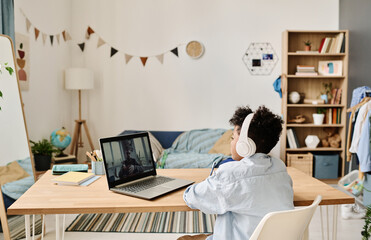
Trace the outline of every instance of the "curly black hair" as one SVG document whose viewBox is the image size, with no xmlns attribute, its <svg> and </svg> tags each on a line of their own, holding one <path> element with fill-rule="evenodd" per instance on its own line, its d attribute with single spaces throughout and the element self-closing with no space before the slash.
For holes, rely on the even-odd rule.
<svg viewBox="0 0 371 240">
<path fill-rule="evenodd" d="M 248 135 L 256 144 L 256 152 L 264 153 L 268 154 L 278 142 L 282 131 L 282 126 L 283 122 L 280 116 L 274 114 L 267 108 L 263 105 L 258 108 L 255 112 L 250 124 Z M 233 116 L 229 121 L 231 125 L 236 126 L 238 133 L 240 133 L 241 127 L 246 116 L 253 112 L 249 106 L 237 108 Z"/>
</svg>

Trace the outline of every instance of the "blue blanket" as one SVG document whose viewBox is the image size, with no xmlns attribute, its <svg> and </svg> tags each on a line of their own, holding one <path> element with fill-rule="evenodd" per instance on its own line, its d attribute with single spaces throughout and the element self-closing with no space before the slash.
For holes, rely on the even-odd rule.
<svg viewBox="0 0 371 240">
<path fill-rule="evenodd" d="M 173 143 L 172 147 L 165 150 L 162 156 L 158 162 L 158 168 L 211 168 L 214 162 L 218 163 L 224 159 L 226 159 L 229 157 L 222 154 L 208 154 L 209 150 L 212 148 L 215 143 L 224 133 L 227 129 L 199 129 L 186 132 L 179 136 L 179 138 Z"/>
</svg>

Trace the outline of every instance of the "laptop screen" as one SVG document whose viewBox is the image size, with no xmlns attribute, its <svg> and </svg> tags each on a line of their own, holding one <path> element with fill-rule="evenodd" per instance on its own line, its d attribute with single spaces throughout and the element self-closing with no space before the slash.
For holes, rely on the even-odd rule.
<svg viewBox="0 0 371 240">
<path fill-rule="evenodd" d="M 105 166 L 107 179 L 110 187 L 116 186 L 120 184 L 128 182 L 148 176 L 152 175 L 156 175 L 156 170 L 148 135 L 147 131 L 142 133 L 132 134 L 100 139 L 100 144 Z"/>
</svg>

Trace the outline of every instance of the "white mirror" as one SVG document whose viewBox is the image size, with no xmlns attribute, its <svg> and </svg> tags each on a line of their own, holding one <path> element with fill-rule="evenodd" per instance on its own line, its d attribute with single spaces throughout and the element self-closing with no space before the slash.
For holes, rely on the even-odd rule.
<svg viewBox="0 0 371 240">
<path fill-rule="evenodd" d="M 33 174 L 35 177 L 35 173 L 32 154 L 31 154 L 27 130 L 24 114 L 21 95 L 19 88 L 18 77 L 15 61 L 14 47 L 10 38 L 4 35 L 0 35 L 0 93 L 0 157 L 0 166 L 4 166 L 11 162 L 28 158 L 30 158 L 32 167 Z M 0 194 L 0 215 L 5 239 L 8 231 L 5 211 L 3 201 L 2 194 Z"/>
</svg>

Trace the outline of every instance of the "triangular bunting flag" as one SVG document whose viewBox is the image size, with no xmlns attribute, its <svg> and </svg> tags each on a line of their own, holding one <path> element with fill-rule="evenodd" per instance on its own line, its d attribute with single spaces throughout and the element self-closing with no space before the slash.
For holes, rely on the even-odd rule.
<svg viewBox="0 0 371 240">
<path fill-rule="evenodd" d="M 89 26 L 88 26 L 86 34 L 86 39 L 89 39 L 91 34 L 95 33 L 94 32 L 94 30 Z"/>
<path fill-rule="evenodd" d="M 27 17 L 26 20 L 26 24 L 27 32 L 29 32 L 31 25 L 31 23 Z"/>
<path fill-rule="evenodd" d="M 159 54 L 161 55 L 157 55 L 156 57 L 159 61 L 162 65 L 163 64 L 164 54 Z"/>
<path fill-rule="evenodd" d="M 35 39 L 36 41 L 38 37 L 40 32 L 37 28 L 34 29 L 35 33 Z"/>
<path fill-rule="evenodd" d="M 111 52 L 110 56 L 112 57 L 114 55 L 119 51 L 117 50 L 112 47 L 111 48 Z"/>
<path fill-rule="evenodd" d="M 64 41 L 66 41 L 66 31 L 63 31 L 62 34 Z"/>
<path fill-rule="evenodd" d="M 43 44 L 45 45 L 46 40 L 47 36 L 45 33 L 42 33 Z"/>
<path fill-rule="evenodd" d="M 149 57 L 140 57 L 141 61 L 143 65 L 144 67 L 146 63 L 146 62 L 148 58 Z"/>
<path fill-rule="evenodd" d="M 56 37 L 58 45 L 60 42 L 60 34 L 57 34 Z"/>
<path fill-rule="evenodd" d="M 70 35 L 66 30 L 65 32 L 65 41 L 70 40 L 72 39 Z"/>
<path fill-rule="evenodd" d="M 83 53 L 84 50 L 85 44 L 85 43 L 84 42 L 79 44 L 78 45 Z"/>
<path fill-rule="evenodd" d="M 105 44 L 105 41 L 99 37 L 97 47 L 98 48 L 104 44 Z"/>
<path fill-rule="evenodd" d="M 133 56 L 126 54 L 125 55 L 125 60 L 126 64 L 131 60 Z"/>
<path fill-rule="evenodd" d="M 53 45 L 53 41 L 54 37 L 53 35 L 50 35 L 50 39 L 51 45 Z"/>
<path fill-rule="evenodd" d="M 178 54 L 178 48 L 177 47 L 172 50 L 170 51 L 177 56 L 178 57 L 179 57 Z"/>
</svg>

